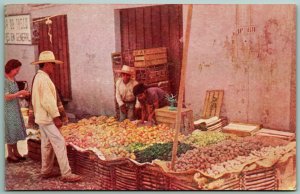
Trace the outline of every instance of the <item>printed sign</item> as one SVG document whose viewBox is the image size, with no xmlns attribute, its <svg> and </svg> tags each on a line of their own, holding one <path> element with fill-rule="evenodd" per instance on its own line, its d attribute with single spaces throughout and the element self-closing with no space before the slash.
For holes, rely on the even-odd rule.
<svg viewBox="0 0 300 194">
<path fill-rule="evenodd" d="M 32 44 L 31 32 L 30 21 L 30 15 L 18 15 L 14 16 L 9 16 L 5 17 L 5 44 Z"/>
</svg>

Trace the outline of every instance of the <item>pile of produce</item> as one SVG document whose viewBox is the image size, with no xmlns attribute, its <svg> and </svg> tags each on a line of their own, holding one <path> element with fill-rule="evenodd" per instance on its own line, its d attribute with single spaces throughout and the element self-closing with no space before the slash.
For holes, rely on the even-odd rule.
<svg viewBox="0 0 300 194">
<path fill-rule="evenodd" d="M 130 144 L 124 148 L 127 150 L 127 151 L 132 153 L 136 151 L 138 151 L 144 149 L 149 146 L 150 145 L 148 145 L 141 143 L 137 142 L 139 143 L 134 143 Z"/>
<path fill-rule="evenodd" d="M 154 143 L 163 143 L 173 141 L 174 134 L 173 130 L 165 125 L 138 127 L 135 124 L 128 120 L 124 120 L 123 122 L 118 122 L 114 117 L 101 116 L 97 117 L 92 117 L 88 119 L 83 119 L 76 123 L 72 123 L 61 128 L 61 131 L 67 143 L 71 143 L 85 149 L 92 148 L 97 148 L 104 154 L 105 158 L 109 159 L 113 159 L 125 157 L 135 159 L 134 153 L 130 153 L 130 148 L 128 151 L 128 145 L 135 143 L 138 145 L 138 143 L 143 144 L 148 146 Z M 179 136 L 179 140 L 183 139 L 183 136 Z"/>
<path fill-rule="evenodd" d="M 213 131 L 204 131 L 196 130 L 189 136 L 187 136 L 187 138 L 183 140 L 183 142 L 194 146 L 197 147 L 203 147 L 208 145 L 215 144 L 227 139 L 231 138 L 234 135 L 226 134 L 221 132 Z"/>
<path fill-rule="evenodd" d="M 146 162 L 150 162 L 153 160 L 158 159 L 166 161 L 170 161 L 172 157 L 172 153 L 173 143 L 171 142 L 167 142 L 169 143 L 156 143 L 144 149 L 136 151 L 134 153 L 136 157 L 136 161 L 143 163 Z M 185 153 L 189 150 L 193 149 L 195 148 L 187 144 L 178 142 L 178 147 L 177 156 L 179 156 L 184 153 Z"/>
<path fill-rule="evenodd" d="M 191 169 L 197 169 L 202 170 L 210 168 L 214 164 L 221 163 L 226 161 L 231 160 L 239 156 L 248 156 L 252 150 L 260 150 L 263 146 L 262 142 L 256 141 L 246 141 L 245 139 L 241 139 L 236 141 L 230 140 L 226 140 L 217 144 L 201 148 L 194 149 L 188 151 L 179 158 L 178 159 L 175 165 L 175 169 L 178 171 L 183 171 Z"/>
<path fill-rule="evenodd" d="M 296 144 L 294 143 L 289 143 L 291 144 L 273 147 L 271 146 L 263 147 L 259 150 L 252 150 L 249 155 L 245 156 L 238 156 L 232 160 L 230 160 L 220 163 L 212 164 L 210 168 L 205 169 L 203 172 L 207 175 L 211 177 L 216 177 L 220 175 L 224 174 L 227 172 L 240 172 L 244 167 L 246 165 L 256 162 L 256 163 L 266 167 L 270 167 L 271 166 L 275 163 L 283 156 L 287 153 L 289 152 L 293 152 L 293 150 L 296 150 Z"/>
</svg>

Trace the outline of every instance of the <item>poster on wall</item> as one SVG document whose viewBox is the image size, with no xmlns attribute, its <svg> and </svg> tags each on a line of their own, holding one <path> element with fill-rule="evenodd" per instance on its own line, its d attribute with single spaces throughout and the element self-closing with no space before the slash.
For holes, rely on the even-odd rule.
<svg viewBox="0 0 300 194">
<path fill-rule="evenodd" d="M 13 16 L 6 16 L 5 19 L 5 44 L 32 44 L 31 32 L 30 21 L 30 15 L 17 15 Z"/>
</svg>

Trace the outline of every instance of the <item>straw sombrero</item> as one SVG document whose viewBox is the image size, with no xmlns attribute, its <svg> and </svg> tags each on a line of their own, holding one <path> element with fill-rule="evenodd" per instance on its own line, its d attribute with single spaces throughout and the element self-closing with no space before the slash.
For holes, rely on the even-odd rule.
<svg viewBox="0 0 300 194">
<path fill-rule="evenodd" d="M 42 52 L 41 52 L 39 56 L 39 60 L 31 63 L 31 64 L 35 65 L 43 63 L 47 63 L 48 62 L 58 64 L 62 64 L 63 62 L 59 60 L 56 60 L 54 55 L 52 51 L 44 51 Z"/>
<path fill-rule="evenodd" d="M 130 74 L 130 75 L 134 74 L 134 68 L 126 65 L 123 65 L 121 70 L 117 70 L 116 72 L 121 73 Z"/>
</svg>

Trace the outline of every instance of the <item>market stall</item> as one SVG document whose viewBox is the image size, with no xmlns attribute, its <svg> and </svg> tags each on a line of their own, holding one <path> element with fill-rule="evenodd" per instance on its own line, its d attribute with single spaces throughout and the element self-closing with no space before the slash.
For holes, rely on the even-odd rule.
<svg viewBox="0 0 300 194">
<path fill-rule="evenodd" d="M 205 131 L 195 130 L 192 134 L 179 136 L 178 153 L 174 172 L 170 167 L 171 163 L 172 143 L 174 133 L 173 129 L 163 125 L 148 127 L 140 127 L 129 121 L 118 122 L 112 117 L 100 116 L 81 120 L 77 123 L 72 123 L 61 128 L 62 133 L 66 140 L 69 160 L 72 170 L 76 173 L 94 177 L 98 180 L 99 186 L 106 190 L 269 190 L 288 189 L 282 183 L 288 172 L 284 171 L 287 164 L 291 165 L 295 158 L 296 142 L 272 137 L 255 136 L 239 137 L 235 135 L 214 131 Z M 28 156 L 36 160 L 40 160 L 39 140 L 29 139 L 28 144 L 29 151 Z"/>
</svg>

